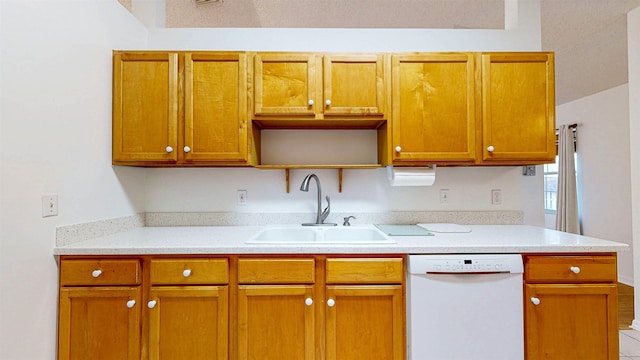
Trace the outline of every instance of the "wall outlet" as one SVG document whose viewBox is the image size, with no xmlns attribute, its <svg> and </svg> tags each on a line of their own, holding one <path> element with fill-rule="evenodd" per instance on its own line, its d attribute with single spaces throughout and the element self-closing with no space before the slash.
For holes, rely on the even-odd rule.
<svg viewBox="0 0 640 360">
<path fill-rule="evenodd" d="M 237 190 L 237 205 L 246 205 L 247 203 L 247 191 L 245 190 Z"/>
<path fill-rule="evenodd" d="M 42 197 L 42 217 L 58 216 L 58 194 L 43 194 Z"/>
<path fill-rule="evenodd" d="M 449 189 L 440 189 L 440 204 L 447 204 L 449 201 Z"/>
<path fill-rule="evenodd" d="M 500 205 L 502 202 L 502 194 L 500 189 L 492 189 L 491 192 L 491 203 L 494 205 Z"/>
<path fill-rule="evenodd" d="M 522 171 L 523 169 L 523 176 L 535 176 L 536 174 L 536 166 L 534 165 L 525 165 L 527 166 L 523 166 Z"/>
</svg>

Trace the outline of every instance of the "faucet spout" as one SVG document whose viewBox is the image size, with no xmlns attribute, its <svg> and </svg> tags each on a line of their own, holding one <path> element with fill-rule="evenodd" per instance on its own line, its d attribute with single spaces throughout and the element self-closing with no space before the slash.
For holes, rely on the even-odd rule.
<svg viewBox="0 0 640 360">
<path fill-rule="evenodd" d="M 324 223 L 330 212 L 330 199 L 328 195 L 326 197 L 328 204 L 326 208 L 322 212 L 322 193 L 320 181 L 318 177 L 314 174 L 308 174 L 304 179 L 300 187 L 300 191 L 308 192 L 311 179 L 315 180 L 317 189 L 317 214 L 315 223 L 305 223 L 301 225 L 313 226 L 324 225 L 332 226 L 336 226 L 337 224 L 328 223 Z"/>
</svg>

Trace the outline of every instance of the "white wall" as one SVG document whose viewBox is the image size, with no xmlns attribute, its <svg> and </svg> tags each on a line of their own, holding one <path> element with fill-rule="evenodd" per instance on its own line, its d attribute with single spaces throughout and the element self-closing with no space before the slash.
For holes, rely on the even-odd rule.
<svg viewBox="0 0 640 360">
<path fill-rule="evenodd" d="M 538 0 L 507 0 L 505 12 L 508 30 L 358 29 L 192 29 L 150 29 L 149 42 L 151 49 L 198 49 L 215 50 L 375 52 L 394 51 L 540 51 L 540 9 Z M 337 191 L 337 171 L 314 171 L 320 175 L 325 192 L 332 196 L 332 209 L 337 212 L 380 212 L 398 210 L 524 210 L 526 223 L 543 226 L 542 168 L 538 167 L 538 177 L 522 177 L 520 167 L 492 168 L 438 168 L 436 184 L 428 188 L 391 188 L 386 179 L 384 169 L 346 171 L 343 194 Z M 148 171 L 146 210 L 151 212 L 164 211 L 215 211 L 280 212 L 315 211 L 313 197 L 296 189 L 307 171 L 292 171 L 290 195 L 285 193 L 284 172 L 249 169 L 196 169 L 186 170 L 154 169 Z M 341 156 L 340 150 L 333 150 L 336 142 L 326 141 L 323 154 L 316 154 L 316 162 L 327 156 Z M 249 191 L 249 205 L 239 207 L 235 205 L 235 192 L 238 188 Z M 503 189 L 503 204 L 498 206 L 490 204 L 490 191 L 497 188 Z M 451 200 L 445 206 L 439 203 L 439 189 L 450 189 Z M 160 13 L 151 11 L 142 16 L 146 23 L 159 23 L 149 18 Z M 306 147 L 309 139 L 294 143 L 293 149 Z"/>
<path fill-rule="evenodd" d="M 629 100 L 631 159 L 631 175 L 633 236 L 634 250 L 633 248 L 634 270 L 635 279 L 640 279 L 640 100 L 640 8 L 636 8 L 628 14 L 627 19 L 628 42 L 629 86 Z M 636 319 L 640 316 L 640 286 L 636 286 L 634 290 L 635 308 Z M 632 326 L 640 331 L 640 323 L 635 319 Z"/>
<path fill-rule="evenodd" d="M 57 268 L 53 255 L 56 226 L 130 215 L 144 211 L 144 171 L 138 168 L 111 168 L 111 49 L 125 47 L 146 47 L 147 31 L 116 0 L 98 1 L 51 0 L 46 1 L 2 0 L 0 4 L 0 90 L 1 94 L 0 155 L 0 360 L 54 359 L 56 346 Z M 59 197 L 59 217 L 41 218 L 41 198 L 42 193 L 57 193 Z"/>
<path fill-rule="evenodd" d="M 54 0 L 44 1 L 0 0 L 0 76 L 1 103 L 0 146 L 1 151 L 0 194 L 0 358 L 4 360 L 49 359 L 55 358 L 57 285 L 57 268 L 52 255 L 56 226 L 130 215 L 142 211 L 235 211 L 234 197 L 236 188 L 248 189 L 250 204 L 241 211 L 314 211 L 308 195 L 294 191 L 304 173 L 292 173 L 292 194 L 284 194 L 283 172 L 248 169 L 141 169 L 110 166 L 111 112 L 111 49 L 145 49 L 143 48 L 361 51 L 540 50 L 539 0 L 507 0 L 508 13 L 519 15 L 506 22 L 511 30 L 374 30 L 220 29 L 156 29 L 149 32 L 116 0 Z M 346 171 L 343 194 L 337 194 L 336 176 L 329 170 L 319 172 L 339 211 L 413 209 L 475 209 L 524 210 L 526 223 L 542 225 L 542 177 L 522 178 L 518 168 L 457 168 L 440 170 L 436 186 L 432 188 L 388 188 L 383 170 Z M 58 193 L 61 216 L 42 219 L 40 196 L 44 193 Z M 503 188 L 504 204 L 497 208 L 488 205 L 491 188 Z M 451 201 L 446 208 L 438 204 L 436 191 L 441 188 L 451 189 Z"/>
<path fill-rule="evenodd" d="M 625 84 L 557 107 L 556 116 L 558 125 L 575 123 L 579 125 L 577 131 L 578 141 L 577 162 L 579 201 L 583 234 L 589 236 L 632 244 L 631 218 L 631 200 L 629 196 L 631 189 L 630 164 L 629 117 L 629 86 Z M 631 252 L 619 253 L 619 279 L 625 283 L 633 285 L 633 264 Z"/>
</svg>

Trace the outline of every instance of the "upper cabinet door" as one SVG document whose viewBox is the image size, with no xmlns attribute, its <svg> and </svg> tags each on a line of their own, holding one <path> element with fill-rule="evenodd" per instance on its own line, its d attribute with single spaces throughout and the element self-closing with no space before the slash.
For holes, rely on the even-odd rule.
<svg viewBox="0 0 640 360">
<path fill-rule="evenodd" d="M 556 154 L 555 135 L 555 97 L 554 58 L 553 53 L 491 53 L 482 55 L 482 101 L 483 129 L 482 158 L 483 162 L 527 162 L 534 163 L 553 162 Z"/>
<path fill-rule="evenodd" d="M 185 102 L 184 145 L 182 149 L 186 161 L 247 161 L 247 96 L 246 53 L 186 53 L 185 58 Z"/>
<path fill-rule="evenodd" d="M 177 162 L 178 95 L 178 53 L 149 52 L 147 53 L 123 53 L 114 55 L 113 72 L 113 128 L 112 155 L 114 163 L 138 161 L 151 162 Z"/>
<path fill-rule="evenodd" d="M 395 163 L 421 162 L 473 162 L 475 155 L 476 122 L 474 101 L 475 95 L 474 58 L 472 54 L 458 53 L 460 54 L 412 54 L 392 56 L 392 136 L 391 151 Z"/>
<path fill-rule="evenodd" d="M 384 115 L 384 102 L 385 91 L 383 54 L 364 54 L 362 55 L 324 55 L 324 84 L 323 88 L 324 101 L 322 105 L 324 107 L 323 114 L 328 115 Z"/>
<path fill-rule="evenodd" d="M 256 115 L 282 114 L 295 115 L 314 115 L 316 106 L 323 106 L 317 103 L 316 94 L 316 56 L 312 54 L 257 54 L 254 58 L 254 111 Z"/>
</svg>

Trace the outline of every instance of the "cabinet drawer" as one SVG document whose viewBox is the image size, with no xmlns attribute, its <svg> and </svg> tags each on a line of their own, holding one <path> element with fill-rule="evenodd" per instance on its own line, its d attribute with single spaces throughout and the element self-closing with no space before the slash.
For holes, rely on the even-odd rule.
<svg viewBox="0 0 640 360">
<path fill-rule="evenodd" d="M 62 260 L 60 266 L 60 286 L 66 286 L 83 285 L 87 286 L 120 285 L 137 285 L 141 283 L 140 263 L 136 258 L 129 260 Z"/>
<path fill-rule="evenodd" d="M 213 284 L 227 284 L 229 281 L 229 263 L 227 258 L 222 259 L 155 259 L 151 260 L 150 271 L 150 280 L 152 285 L 169 285 L 192 284 L 206 285 Z"/>
<path fill-rule="evenodd" d="M 527 282 L 577 283 L 584 282 L 615 282 L 617 278 L 617 269 L 615 256 L 525 256 L 525 278 Z"/>
<path fill-rule="evenodd" d="M 354 283 L 363 284 L 367 283 L 384 284 L 401 284 L 404 278 L 403 265 L 403 258 L 333 258 L 326 260 L 326 284 L 350 284 Z"/>
<path fill-rule="evenodd" d="M 315 282 L 315 260 L 312 258 L 252 259 L 238 259 L 238 280 L 240 284 L 310 284 Z"/>
</svg>

